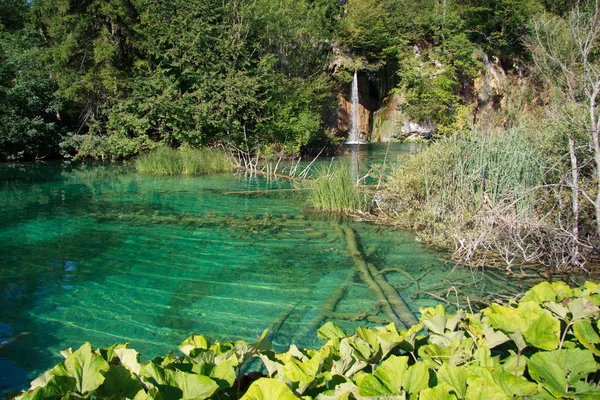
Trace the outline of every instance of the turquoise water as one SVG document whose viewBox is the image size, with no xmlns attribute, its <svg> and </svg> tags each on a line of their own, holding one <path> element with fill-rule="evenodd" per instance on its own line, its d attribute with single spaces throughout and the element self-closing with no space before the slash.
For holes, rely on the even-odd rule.
<svg viewBox="0 0 600 400">
<path fill-rule="evenodd" d="M 386 276 L 415 314 L 420 307 L 436 305 L 435 298 L 417 293 L 445 282 L 461 282 L 474 295 L 501 290 L 504 283 L 483 277 L 480 273 L 442 263 L 442 254 L 419 245 L 412 234 L 380 226 L 313 214 L 306 207 L 305 191 L 289 192 L 290 181 L 235 173 L 196 177 L 157 177 L 138 174 L 127 166 L 4 165 L 0 167 L 0 256 L 2 271 L 0 285 L 0 392 L 20 390 L 34 377 L 60 360 L 59 350 L 89 342 L 100 348 L 119 342 L 128 342 L 148 359 L 173 349 L 193 332 L 221 340 L 253 340 L 268 327 L 274 346 L 281 351 L 292 342 L 305 347 L 318 346 L 315 328 L 330 319 L 348 330 L 374 323 L 343 318 L 364 313 L 383 321 L 387 317 L 377 309 L 375 297 L 358 277 L 348 283 L 332 310 L 323 306 L 355 267 L 345 241 L 340 238 L 336 226 L 349 224 L 358 234 L 365 257 L 379 269 L 401 267 L 421 281 L 419 287 L 402 274 L 391 273 Z M 361 156 L 361 170 L 386 151 L 380 147 L 372 151 L 372 158 Z M 270 191 L 248 196 L 253 190 Z"/>
</svg>

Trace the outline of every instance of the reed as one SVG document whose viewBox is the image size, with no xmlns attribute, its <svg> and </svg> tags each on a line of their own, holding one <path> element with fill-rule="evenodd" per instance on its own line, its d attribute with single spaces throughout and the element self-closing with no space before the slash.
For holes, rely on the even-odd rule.
<svg viewBox="0 0 600 400">
<path fill-rule="evenodd" d="M 231 171 L 233 168 L 233 160 L 225 151 L 221 150 L 205 148 L 206 149 L 194 149 L 186 148 L 179 151 L 181 157 L 182 169 L 182 173 L 186 175 L 195 175 Z"/>
<path fill-rule="evenodd" d="M 366 210 L 367 204 L 367 196 L 362 192 L 357 184 L 352 180 L 350 167 L 348 163 L 342 162 L 332 164 L 328 167 L 322 166 L 317 167 L 315 171 L 316 178 L 311 184 L 311 189 L 309 199 L 312 205 L 317 208 L 330 211 L 349 213 Z"/>
<path fill-rule="evenodd" d="M 418 203 L 422 206 L 426 203 L 434 203 L 441 215 L 455 212 L 460 209 L 474 209 L 480 206 L 482 202 L 501 203 L 508 199 L 517 200 L 515 204 L 518 208 L 529 207 L 533 199 L 532 189 L 542 184 L 547 170 L 547 163 L 541 152 L 523 132 L 515 130 L 505 135 L 490 135 L 474 134 L 469 138 L 451 138 L 438 143 L 408 160 L 393 172 L 388 182 L 387 193 L 401 202 Z"/>
<path fill-rule="evenodd" d="M 401 225 L 419 231 L 421 239 L 433 245 L 450 249 L 454 247 L 456 256 L 466 262 L 472 261 L 478 252 L 510 253 L 510 260 L 530 261 L 530 252 L 537 257 L 545 250 L 538 244 L 533 244 L 532 226 L 540 226 L 544 223 L 540 218 L 544 208 L 544 185 L 549 169 L 547 160 L 535 143 L 534 137 L 519 129 L 514 129 L 502 135 L 487 135 L 474 132 L 470 137 L 450 138 L 439 142 L 407 160 L 404 164 L 393 171 L 383 192 L 385 200 L 382 208 Z"/>
<path fill-rule="evenodd" d="M 224 172 L 232 170 L 234 165 L 230 156 L 225 152 L 221 150 L 211 149 L 196 149 L 186 148 L 177 150 L 169 148 L 165 146 L 161 146 L 148 153 L 141 156 L 135 161 L 136 169 L 140 172 L 149 173 L 159 175 L 176 175 L 180 174 L 191 175 Z"/>
</svg>

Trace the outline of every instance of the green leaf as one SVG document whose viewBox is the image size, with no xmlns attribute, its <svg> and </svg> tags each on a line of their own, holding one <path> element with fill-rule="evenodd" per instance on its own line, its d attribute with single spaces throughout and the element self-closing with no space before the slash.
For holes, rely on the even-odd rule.
<svg viewBox="0 0 600 400">
<path fill-rule="evenodd" d="M 441 383 L 435 387 L 426 389 L 420 392 L 419 396 L 419 400 L 455 400 L 458 398 L 453 394 L 454 388 L 445 383 Z"/>
<path fill-rule="evenodd" d="M 141 365 L 139 362 L 139 356 L 138 352 L 133 349 L 122 348 L 118 348 L 114 350 L 114 351 L 123 365 L 134 374 L 139 375 L 141 369 Z"/>
<path fill-rule="evenodd" d="M 289 388 L 286 384 L 278 380 L 269 378 L 262 378 L 252 383 L 252 384 L 248 390 L 240 400 L 295 400 L 299 399 Z"/>
<path fill-rule="evenodd" d="M 360 372 L 354 375 L 355 382 L 359 389 L 359 394 L 362 396 L 383 396 L 393 394 L 376 376 L 362 372 Z"/>
<path fill-rule="evenodd" d="M 544 308 L 548 309 L 562 320 L 565 320 L 569 312 L 567 308 L 560 304 L 553 302 L 548 302 L 544 304 Z"/>
<path fill-rule="evenodd" d="M 518 331 L 523 332 L 528 326 L 528 325 L 520 311 L 511 307 L 507 307 L 495 304 L 492 304 L 488 309 L 484 310 L 489 319 L 490 325 L 494 328 L 502 331 L 505 333 L 510 333 Z"/>
<path fill-rule="evenodd" d="M 347 336 L 341 328 L 331 322 L 327 322 L 326 324 L 321 327 L 318 331 L 318 338 L 328 340 L 332 339 L 337 338 L 341 339 Z"/>
<path fill-rule="evenodd" d="M 179 348 L 181 352 L 188 356 L 192 357 L 194 356 L 189 354 L 191 354 L 193 350 L 198 349 L 207 350 L 209 346 L 208 342 L 203 336 L 197 335 L 193 335 L 188 338 L 181 344 Z"/>
<path fill-rule="evenodd" d="M 330 349 L 326 347 L 325 348 L 314 353 L 311 359 L 304 361 L 300 361 L 295 358 L 290 358 L 283 367 L 283 377 L 293 382 L 297 382 L 298 386 L 297 391 L 302 394 L 311 384 L 316 379 L 318 374 L 321 372 L 321 368 L 325 359 L 329 358 L 330 354 Z"/>
<path fill-rule="evenodd" d="M 239 365 L 243 365 L 249 359 L 253 357 L 258 355 L 259 352 L 271 350 L 271 344 L 267 338 L 268 330 L 265 330 L 261 335 L 256 342 L 249 344 L 243 341 L 239 341 L 235 343 L 234 351 L 239 361 Z"/>
<path fill-rule="evenodd" d="M 140 374 L 144 383 L 153 385 L 153 386 L 165 384 L 167 380 L 164 370 L 153 362 L 150 362 L 143 365 L 141 369 Z"/>
<path fill-rule="evenodd" d="M 522 355 L 519 357 L 514 351 L 510 350 L 509 351 L 511 355 L 507 357 L 503 360 L 502 368 L 514 375 L 516 370 L 518 376 L 523 376 L 526 366 L 528 362 L 528 358 L 526 356 Z"/>
<path fill-rule="evenodd" d="M 429 380 L 429 370 L 424 363 L 417 363 L 409 367 L 404 377 L 402 385 L 405 391 L 411 394 L 415 394 L 424 389 L 427 388 Z"/>
<path fill-rule="evenodd" d="M 60 364 L 53 368 L 51 373 L 55 376 L 60 377 L 67 377 L 74 378 L 74 390 L 81 394 L 85 394 L 91 392 L 99 387 L 105 380 L 105 374 L 109 369 L 109 364 L 93 350 L 90 343 L 85 343 L 76 351 L 69 355 L 63 364 Z"/>
<path fill-rule="evenodd" d="M 546 313 L 542 312 L 536 319 L 531 320 L 529 326 L 523 333 L 525 340 L 535 347 L 545 350 L 553 350 L 557 348 L 560 342 L 560 321 Z"/>
<path fill-rule="evenodd" d="M 508 336 L 502 332 L 494 329 L 490 326 L 486 324 L 481 328 L 485 336 L 487 347 L 491 349 L 500 345 L 510 340 Z"/>
<path fill-rule="evenodd" d="M 562 396 L 567 394 L 568 386 L 573 385 L 581 379 L 586 377 L 591 373 L 596 371 L 598 367 L 594 359 L 593 355 L 590 351 L 577 349 L 567 350 L 562 349 L 548 352 L 540 352 L 533 355 L 530 359 L 528 365 L 528 369 L 531 376 L 534 380 L 545 385 L 545 386 L 554 396 Z"/>
<path fill-rule="evenodd" d="M 532 301 L 539 305 L 549 301 L 555 302 L 556 300 L 557 292 L 553 286 L 549 282 L 545 281 L 535 286 L 528 291 L 526 293 L 521 300 L 521 302 Z"/>
<path fill-rule="evenodd" d="M 483 378 L 475 378 L 469 380 L 469 384 L 466 393 L 466 399 L 471 400 L 504 400 L 509 398 L 494 384 L 487 379 Z"/>
<path fill-rule="evenodd" d="M 600 343 L 600 337 L 597 332 L 593 329 L 592 323 L 589 319 L 585 319 L 576 321 L 573 325 L 573 331 L 576 338 L 582 345 L 594 353 L 595 355 L 600 356 L 600 350 L 594 345 Z"/>
<path fill-rule="evenodd" d="M 390 393 L 395 394 L 400 394 L 404 376 L 408 368 L 408 357 L 404 356 L 396 356 L 392 355 L 381 363 L 374 372 L 374 376 L 378 378 L 387 388 Z"/>
<path fill-rule="evenodd" d="M 464 398 L 466 393 L 467 385 L 467 373 L 464 367 L 460 367 L 443 364 L 439 369 L 437 373 L 438 381 L 440 383 L 445 383 L 454 390 L 458 397 L 460 399 Z"/>
<path fill-rule="evenodd" d="M 350 346 L 355 350 L 354 355 L 360 360 L 364 361 L 368 363 L 376 363 L 377 358 L 377 350 L 372 347 L 365 341 L 359 337 L 355 337 L 353 341 L 349 341 Z"/>
<path fill-rule="evenodd" d="M 495 382 L 504 392 L 508 396 L 520 398 L 533 395 L 538 392 L 538 386 L 534 383 L 521 376 L 514 376 L 514 370 L 510 372 L 504 369 L 494 369 L 492 373 Z"/>
<path fill-rule="evenodd" d="M 177 385 L 177 387 L 181 389 L 183 393 L 183 399 L 205 399 L 211 396 L 219 389 L 219 385 L 213 380 L 208 377 L 200 375 L 188 373 L 180 371 L 176 371 L 174 374 L 174 379 Z"/>
<path fill-rule="evenodd" d="M 234 367 L 238 364 L 233 360 L 228 360 L 222 362 L 211 369 L 209 376 L 210 377 L 216 380 L 223 381 L 227 382 L 230 388 L 236 380 L 236 373 Z"/>
<path fill-rule="evenodd" d="M 434 315 L 429 318 L 423 318 L 422 323 L 431 331 L 438 334 L 444 334 L 447 320 L 447 317 L 444 315 Z"/>
<path fill-rule="evenodd" d="M 32 381 L 30 385 L 30 390 L 34 389 L 38 387 L 45 387 L 50 380 L 54 377 L 51 372 L 51 370 L 48 370 L 41 375 L 37 378 Z"/>
<path fill-rule="evenodd" d="M 579 320 L 588 318 L 592 317 L 596 317 L 600 316 L 600 309 L 592 302 L 584 298 L 577 298 L 569 302 L 568 306 L 567 306 L 573 317 L 573 320 Z"/>
<path fill-rule="evenodd" d="M 269 377 L 282 376 L 283 372 L 283 364 L 278 361 L 273 359 L 271 354 L 260 354 L 259 357 L 261 359 L 267 370 Z"/>
<path fill-rule="evenodd" d="M 380 342 L 378 338 L 377 333 L 369 329 L 363 328 L 358 328 L 356 331 L 356 335 L 361 339 L 368 344 L 371 350 L 371 357 L 369 357 L 372 361 L 376 362 L 380 361 L 377 358 L 381 356 L 381 347 Z"/>
<path fill-rule="evenodd" d="M 121 365 L 112 365 L 107 373 L 106 373 L 104 382 L 97 390 L 95 394 L 108 398 L 112 396 L 116 396 L 119 398 L 134 398 L 138 392 L 143 389 L 140 383 L 127 368 Z"/>
</svg>

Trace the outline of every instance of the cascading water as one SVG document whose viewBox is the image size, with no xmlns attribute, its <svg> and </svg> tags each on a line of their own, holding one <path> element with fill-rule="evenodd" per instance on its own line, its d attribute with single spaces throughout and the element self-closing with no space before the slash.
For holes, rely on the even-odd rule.
<svg viewBox="0 0 600 400">
<path fill-rule="evenodd" d="M 354 77 L 352 85 L 351 98 L 352 103 L 351 114 L 351 125 L 350 134 L 348 139 L 347 144 L 360 144 L 360 136 L 359 132 L 360 128 L 359 102 L 358 83 L 357 72 L 355 71 Z"/>
</svg>

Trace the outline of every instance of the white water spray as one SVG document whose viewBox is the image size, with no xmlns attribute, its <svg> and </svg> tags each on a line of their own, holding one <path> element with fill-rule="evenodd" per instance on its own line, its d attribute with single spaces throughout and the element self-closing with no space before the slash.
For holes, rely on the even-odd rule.
<svg viewBox="0 0 600 400">
<path fill-rule="evenodd" d="M 352 85 L 351 98 L 352 103 L 351 114 L 351 125 L 350 134 L 347 143 L 350 144 L 360 144 L 360 125 L 359 102 L 358 83 L 357 72 L 355 71 L 354 77 Z"/>
</svg>

